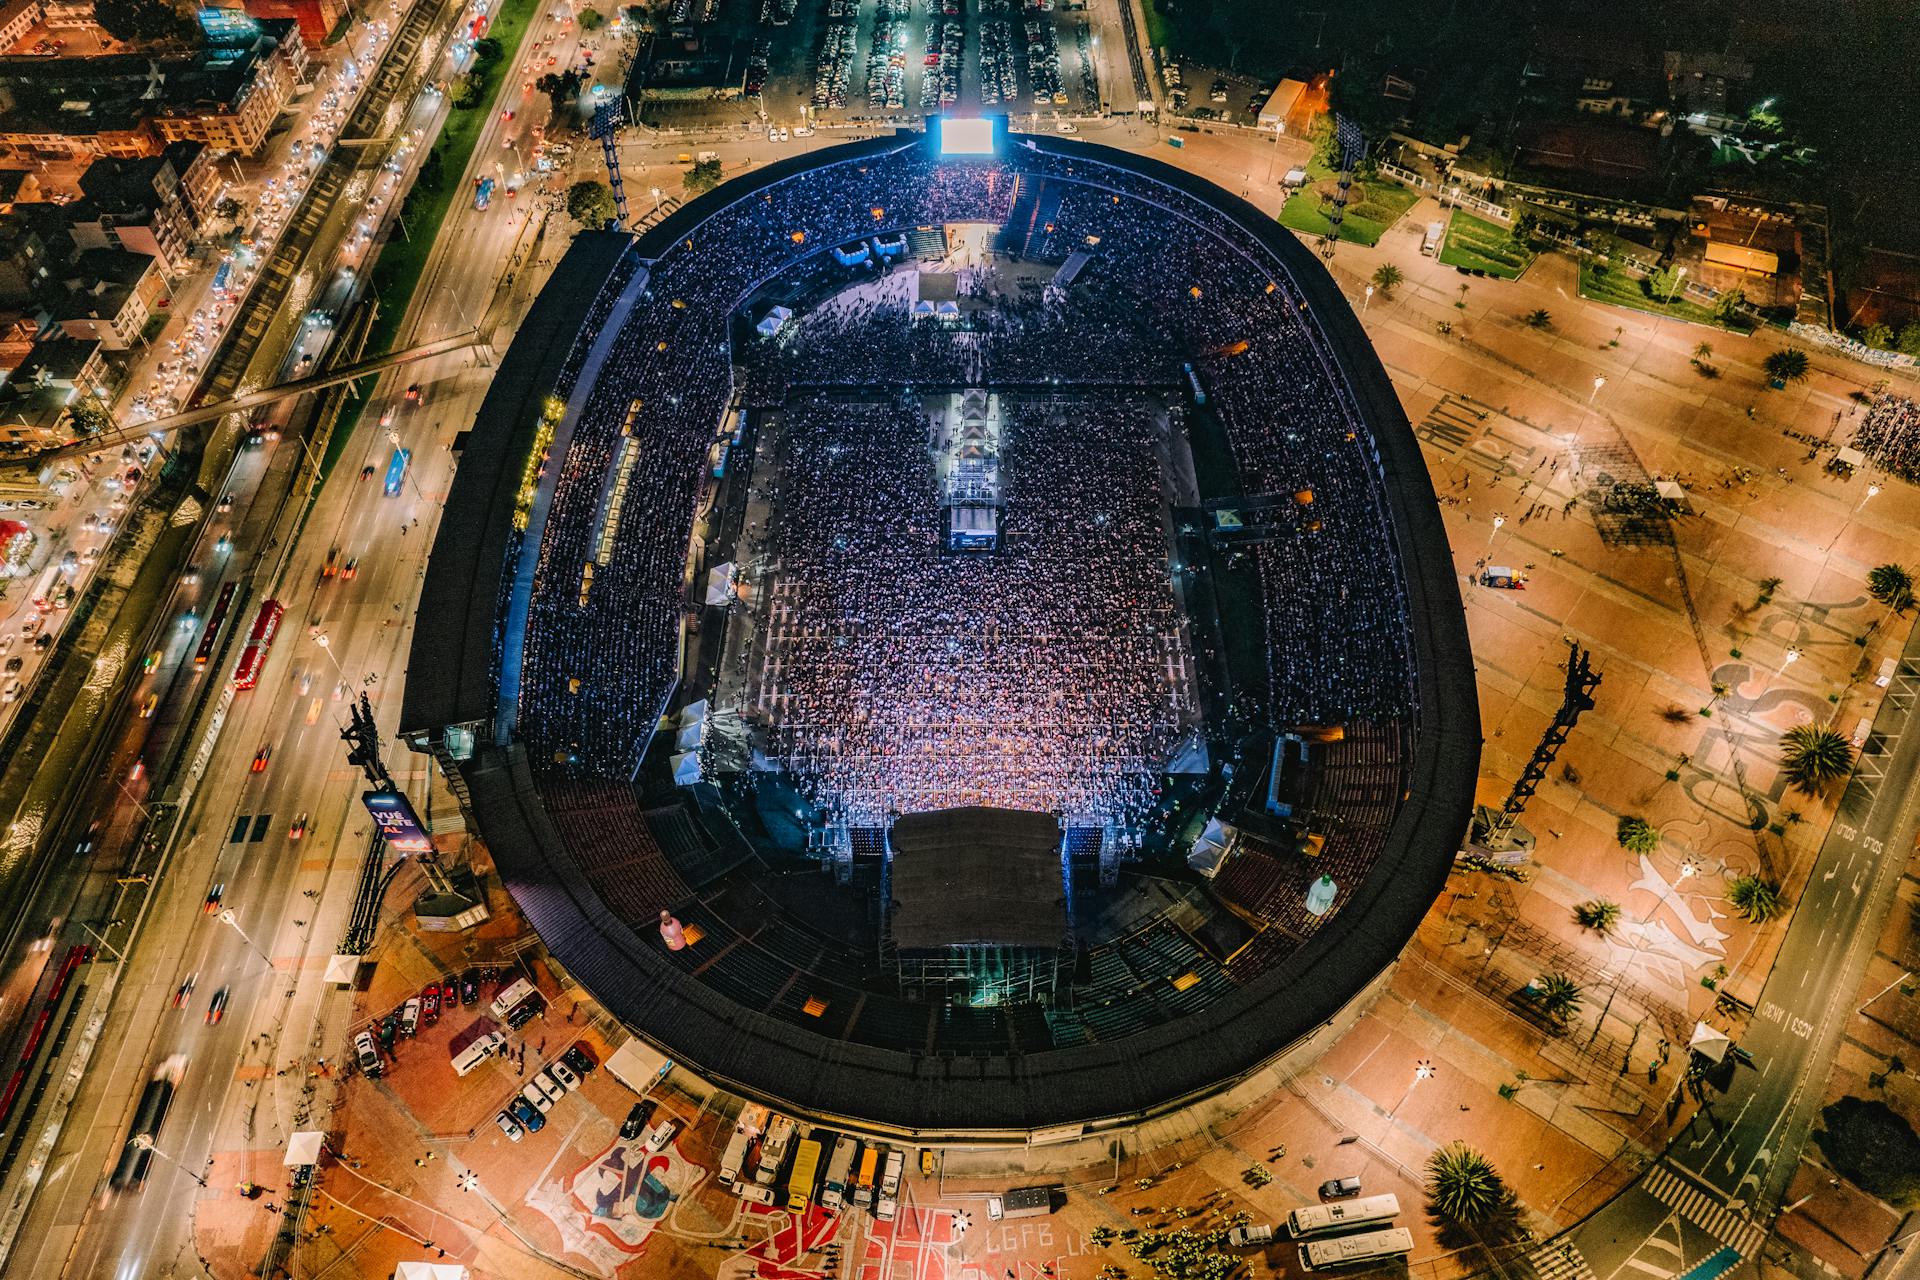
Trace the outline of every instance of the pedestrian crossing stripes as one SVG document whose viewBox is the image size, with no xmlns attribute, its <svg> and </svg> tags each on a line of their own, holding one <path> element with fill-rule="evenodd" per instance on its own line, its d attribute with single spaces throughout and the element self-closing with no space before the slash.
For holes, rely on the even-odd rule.
<svg viewBox="0 0 1920 1280">
<path fill-rule="evenodd" d="M 1552 1241 L 1528 1254 L 1528 1261 L 1539 1280 L 1595 1280 L 1595 1275 L 1585 1258 L 1570 1238 Z"/>
<path fill-rule="evenodd" d="M 1646 1191 L 1673 1208 L 1684 1218 L 1749 1259 L 1756 1256 L 1767 1234 L 1765 1228 L 1726 1207 L 1717 1196 L 1711 1195 L 1663 1164 L 1656 1164 L 1648 1172 L 1641 1185 Z"/>
</svg>

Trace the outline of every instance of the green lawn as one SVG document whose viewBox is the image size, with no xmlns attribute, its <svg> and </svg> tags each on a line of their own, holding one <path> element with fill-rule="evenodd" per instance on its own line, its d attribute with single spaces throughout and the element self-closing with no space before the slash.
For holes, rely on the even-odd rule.
<svg viewBox="0 0 1920 1280">
<path fill-rule="evenodd" d="M 1657 315 L 1718 327 L 1725 327 L 1710 309 L 1677 294 L 1670 303 L 1648 295 L 1642 278 L 1618 267 L 1608 268 L 1584 260 L 1580 266 L 1579 293 L 1583 298 L 1625 307 Z"/>
<path fill-rule="evenodd" d="M 1489 275 L 1516 280 L 1533 261 L 1535 254 L 1511 240 L 1508 228 L 1460 209 L 1455 209 L 1449 222 L 1446 237 L 1437 259 L 1443 264 L 1483 271 Z"/>
<path fill-rule="evenodd" d="M 1377 244 L 1389 227 L 1417 202 L 1418 194 L 1390 182 L 1357 180 L 1352 188 L 1340 229 L 1340 239 L 1371 246 Z M 1331 227 L 1327 215 L 1331 208 L 1331 197 L 1324 197 L 1310 184 L 1290 197 L 1279 214 L 1280 224 L 1308 235 L 1325 235 Z"/>
</svg>

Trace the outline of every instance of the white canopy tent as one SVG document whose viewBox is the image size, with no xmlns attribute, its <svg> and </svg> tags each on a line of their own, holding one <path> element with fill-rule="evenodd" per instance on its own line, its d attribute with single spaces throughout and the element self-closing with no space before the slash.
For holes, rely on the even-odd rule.
<svg viewBox="0 0 1920 1280">
<path fill-rule="evenodd" d="M 1691 1051 L 1717 1064 L 1723 1061 L 1731 1044 L 1730 1037 L 1703 1022 L 1697 1022 L 1688 1046 Z"/>
<path fill-rule="evenodd" d="M 319 1162 L 325 1135 L 320 1131 L 298 1131 L 290 1136 L 283 1161 L 286 1167 L 312 1166 Z"/>
</svg>

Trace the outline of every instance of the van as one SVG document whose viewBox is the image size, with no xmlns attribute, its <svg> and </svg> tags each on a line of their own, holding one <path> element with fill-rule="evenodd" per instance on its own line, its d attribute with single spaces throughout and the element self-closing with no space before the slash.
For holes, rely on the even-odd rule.
<svg viewBox="0 0 1920 1280">
<path fill-rule="evenodd" d="M 679 1128 L 679 1121 L 671 1116 L 660 1122 L 647 1136 L 644 1143 L 644 1149 L 649 1154 L 657 1154 L 670 1144 Z"/>
<path fill-rule="evenodd" d="M 1856 722 L 1850 739 L 1851 745 L 1857 750 L 1863 750 L 1871 733 L 1872 725 L 1871 717 L 1862 717 Z"/>
<path fill-rule="evenodd" d="M 733 1187 L 733 1191 L 745 1202 L 763 1206 L 772 1206 L 776 1197 L 772 1188 L 749 1182 L 740 1182 Z"/>
<path fill-rule="evenodd" d="M 1362 1185 L 1361 1178 L 1356 1175 L 1324 1181 L 1319 1188 L 1319 1195 L 1324 1199 L 1336 1199 L 1354 1196 L 1360 1193 Z"/>
<path fill-rule="evenodd" d="M 530 981 L 522 977 L 512 983 L 495 997 L 490 1006 L 491 1012 L 496 1019 L 504 1020 L 515 1007 L 534 993 L 535 989 Z"/>
<path fill-rule="evenodd" d="M 1890 657 L 1883 660 L 1878 669 L 1874 683 L 1879 687 L 1885 688 L 1890 685 L 1897 669 L 1897 659 Z"/>
<path fill-rule="evenodd" d="M 464 1077 L 500 1050 L 506 1042 L 503 1034 L 497 1031 L 491 1031 L 477 1039 L 453 1058 L 451 1064 L 457 1076 Z"/>
<path fill-rule="evenodd" d="M 1270 1224 L 1251 1224 L 1233 1228 L 1229 1233 L 1227 1243 L 1232 1248 L 1244 1248 L 1254 1245 L 1263 1245 L 1273 1241 L 1276 1229 Z"/>
<path fill-rule="evenodd" d="M 711 150 L 703 150 L 698 153 L 698 162 L 703 164 L 717 161 L 719 158 L 718 152 Z"/>
<path fill-rule="evenodd" d="M 1436 256 L 1445 231 L 1445 224 L 1440 222 L 1432 222 L 1427 225 L 1420 252 L 1425 256 Z"/>
</svg>

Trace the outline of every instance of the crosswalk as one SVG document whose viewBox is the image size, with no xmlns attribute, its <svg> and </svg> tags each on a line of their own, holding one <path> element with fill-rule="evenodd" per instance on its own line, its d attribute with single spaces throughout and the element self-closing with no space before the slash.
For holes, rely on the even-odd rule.
<svg viewBox="0 0 1920 1280">
<path fill-rule="evenodd" d="M 1703 1191 L 1694 1183 L 1663 1164 L 1657 1164 L 1650 1168 L 1641 1184 L 1642 1189 L 1673 1208 L 1684 1218 L 1740 1253 L 1744 1259 L 1756 1256 L 1767 1234 L 1764 1227 L 1729 1209 L 1716 1197 Z"/>
<path fill-rule="evenodd" d="M 1595 1280 L 1595 1274 L 1585 1258 L 1571 1240 L 1562 1238 L 1552 1241 L 1529 1254 L 1527 1259 L 1538 1280 Z"/>
</svg>

